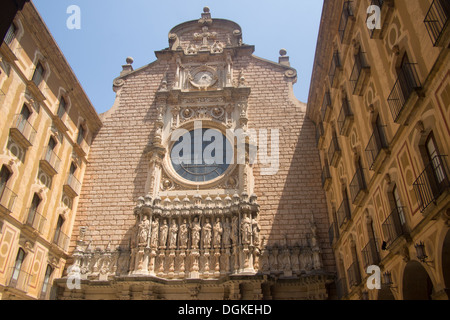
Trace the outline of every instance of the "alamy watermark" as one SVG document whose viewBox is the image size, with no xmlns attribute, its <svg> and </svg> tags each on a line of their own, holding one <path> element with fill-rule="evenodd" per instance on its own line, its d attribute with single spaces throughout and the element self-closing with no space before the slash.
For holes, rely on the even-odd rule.
<svg viewBox="0 0 450 320">
<path fill-rule="evenodd" d="M 381 29 L 381 9 L 378 5 L 372 5 L 367 8 L 367 13 L 369 16 L 367 19 L 366 23 L 369 30 L 380 29 Z"/>
<path fill-rule="evenodd" d="M 66 25 L 69 30 L 80 30 L 81 28 L 81 10 L 79 6 L 75 5 L 71 5 L 67 8 L 66 13 L 70 15 L 67 19 L 66 21 Z"/>
</svg>

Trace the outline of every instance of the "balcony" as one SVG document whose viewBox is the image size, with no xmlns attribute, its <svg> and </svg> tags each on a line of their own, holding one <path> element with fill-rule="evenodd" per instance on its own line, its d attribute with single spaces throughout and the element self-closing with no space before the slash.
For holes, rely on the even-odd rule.
<svg viewBox="0 0 450 320">
<path fill-rule="evenodd" d="M 356 172 L 349 187 L 351 196 L 351 199 L 353 204 L 358 206 L 366 195 L 367 193 L 367 187 L 363 170 L 360 166 L 359 168 L 357 168 Z"/>
<path fill-rule="evenodd" d="M 388 249 L 399 237 L 407 234 L 406 228 L 404 223 L 402 223 L 402 219 L 404 219 L 404 207 L 395 208 L 384 222 L 382 226 L 384 237 L 385 235 L 385 241 Z"/>
<path fill-rule="evenodd" d="M 388 154 L 388 146 L 385 135 L 383 126 L 379 127 L 376 127 L 373 133 L 365 150 L 370 170 L 374 171 L 378 171 Z"/>
<path fill-rule="evenodd" d="M 31 278 L 30 274 L 14 267 L 10 268 L 10 273 L 11 277 L 10 278 L 7 286 L 12 289 L 13 289 L 23 292 L 21 293 L 26 293 L 28 292 L 29 284 Z"/>
<path fill-rule="evenodd" d="M 367 269 L 368 266 L 374 265 L 378 265 L 380 262 L 379 250 L 377 242 L 377 239 L 372 238 L 364 248 L 361 253 L 362 253 L 362 256 L 364 265 L 364 269 Z"/>
<path fill-rule="evenodd" d="M 336 286 L 338 299 L 340 300 L 347 296 L 348 294 L 347 280 L 344 276 L 336 281 Z"/>
<path fill-rule="evenodd" d="M 69 196 L 73 198 L 79 196 L 81 188 L 81 184 L 78 179 L 76 179 L 74 175 L 70 174 L 69 174 L 67 178 L 63 187 L 66 194 Z"/>
<path fill-rule="evenodd" d="M 450 29 L 449 24 L 450 18 L 450 2 L 447 0 L 434 0 L 429 9 L 424 21 L 431 40 L 434 47 L 447 47 L 450 34 Z"/>
<path fill-rule="evenodd" d="M 70 239 L 67 235 L 60 231 L 56 231 L 53 239 L 53 243 L 62 250 L 62 251 L 67 252 L 69 244 Z"/>
<path fill-rule="evenodd" d="M 348 44 L 351 34 L 351 29 L 355 20 L 353 11 L 352 4 L 353 1 L 345 1 L 341 15 L 340 23 L 339 26 L 339 30 L 338 30 L 341 42 L 342 43 Z"/>
<path fill-rule="evenodd" d="M 78 139 L 77 143 L 76 144 L 75 143 L 73 147 L 75 151 L 76 152 L 77 152 L 79 156 L 84 157 L 88 154 L 88 146 L 87 142 L 83 139 Z"/>
<path fill-rule="evenodd" d="M 448 192 L 450 186 L 449 175 L 449 169 L 446 160 L 447 156 L 438 155 L 432 159 L 432 161 L 426 166 L 424 170 L 413 184 L 416 195 L 420 205 L 421 212 L 423 213 L 432 203 L 437 204 L 438 200 L 444 193 Z"/>
<path fill-rule="evenodd" d="M 356 261 L 348 268 L 347 273 L 349 285 L 350 289 L 351 288 L 354 286 L 357 286 L 362 282 L 360 270 L 358 262 Z"/>
<path fill-rule="evenodd" d="M 53 176 L 57 174 L 58 173 L 61 161 L 60 159 L 53 150 L 49 147 L 47 147 L 45 152 L 44 153 L 40 162 L 41 166 L 42 169 L 51 176 Z"/>
<path fill-rule="evenodd" d="M 339 230 L 338 225 L 334 222 L 332 222 L 330 227 L 329 230 L 329 236 L 330 246 L 333 246 L 334 243 L 338 241 L 340 234 L 339 235 Z"/>
<path fill-rule="evenodd" d="M 338 164 L 341 157 L 341 150 L 339 145 L 337 136 L 333 136 L 332 140 L 331 138 L 330 146 L 328 150 L 328 158 L 330 162 L 330 165 L 336 168 Z"/>
<path fill-rule="evenodd" d="M 350 84 L 353 90 L 353 95 L 361 96 L 369 80 L 370 76 L 370 67 L 367 61 L 365 53 L 360 51 L 355 57 L 355 61 L 350 79 Z"/>
<path fill-rule="evenodd" d="M 378 39 L 382 38 L 384 32 L 387 28 L 386 27 L 391 17 L 393 12 L 394 2 L 393 0 L 372 0 L 371 5 L 379 6 L 380 10 L 380 17 L 381 21 L 380 22 L 381 29 L 371 29 L 373 30 L 368 29 L 370 34 L 371 39 Z"/>
<path fill-rule="evenodd" d="M 1 188 L 0 186 L 0 212 L 7 213 L 5 214 L 10 214 L 13 210 L 15 202 L 17 198 L 17 195 L 8 188 L 6 186 L 2 186 Z"/>
<path fill-rule="evenodd" d="M 37 132 L 29 122 L 20 114 L 15 116 L 12 127 L 10 129 L 10 134 L 14 141 L 23 147 L 28 148 L 32 146 Z"/>
<path fill-rule="evenodd" d="M 345 197 L 342 202 L 337 212 L 337 217 L 338 223 L 340 228 L 344 228 L 343 227 L 346 223 L 352 219 L 350 205 L 347 197 Z"/>
<path fill-rule="evenodd" d="M 324 122 L 329 122 L 332 112 L 333 108 L 332 107 L 330 92 L 328 91 L 327 91 L 324 96 L 323 103 L 321 110 L 322 120 Z"/>
<path fill-rule="evenodd" d="M 28 211 L 28 216 L 25 225 L 33 230 L 35 230 L 39 233 L 42 234 L 46 223 L 46 219 L 34 208 L 30 208 L 26 211 Z"/>
<path fill-rule="evenodd" d="M 53 122 L 58 129 L 59 130 L 62 132 L 67 132 L 69 129 L 66 124 L 63 118 L 65 114 L 65 109 L 58 109 L 58 110 L 57 114 L 53 115 L 52 116 Z"/>
<path fill-rule="evenodd" d="M 339 82 L 339 77 L 340 73 L 342 70 L 342 66 L 339 52 L 335 51 L 332 58 L 332 61 L 329 72 L 330 83 L 333 88 L 338 88 Z"/>
<path fill-rule="evenodd" d="M 414 105 L 418 99 L 418 92 L 422 87 L 418 75 L 415 64 L 407 63 L 400 70 L 397 79 L 388 99 L 388 102 L 394 122 L 404 125 Z"/>
<path fill-rule="evenodd" d="M 354 120 L 354 115 L 350 107 L 349 102 L 347 98 L 345 98 L 344 100 L 343 98 L 341 110 L 337 122 L 340 134 L 347 137 L 350 131 L 351 126 Z"/>
<path fill-rule="evenodd" d="M 316 127 L 316 146 L 320 149 L 322 148 L 325 134 L 324 125 L 323 127 L 323 122 L 319 122 L 319 123 Z"/>
<path fill-rule="evenodd" d="M 328 165 L 328 163 L 326 163 L 324 167 L 323 167 L 321 179 L 322 179 L 322 186 L 325 191 L 328 191 L 331 186 L 332 177 L 331 176 L 330 169 Z"/>
</svg>

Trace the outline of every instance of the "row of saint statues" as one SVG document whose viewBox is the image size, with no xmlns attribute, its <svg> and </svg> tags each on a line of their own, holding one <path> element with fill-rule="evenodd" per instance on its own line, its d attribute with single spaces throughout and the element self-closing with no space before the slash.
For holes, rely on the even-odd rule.
<svg viewBox="0 0 450 320">
<path fill-rule="evenodd" d="M 216 216 L 215 220 L 208 217 L 195 217 L 192 222 L 185 218 L 179 224 L 176 218 L 168 219 L 162 219 L 154 216 L 150 222 L 148 215 L 144 215 L 138 226 L 138 246 L 150 246 L 151 248 L 170 249 L 189 249 L 229 248 L 232 246 L 241 244 L 259 246 L 260 238 L 260 226 L 256 217 L 252 218 L 250 214 L 244 214 L 239 222 L 238 216 L 220 218 Z"/>
</svg>

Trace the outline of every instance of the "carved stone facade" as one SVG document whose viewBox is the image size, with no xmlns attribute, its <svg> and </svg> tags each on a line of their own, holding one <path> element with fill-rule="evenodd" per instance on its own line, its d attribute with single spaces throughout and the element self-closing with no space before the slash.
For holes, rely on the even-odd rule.
<svg viewBox="0 0 450 320">
<path fill-rule="evenodd" d="M 253 56 L 254 47 L 243 43 L 241 28 L 234 22 L 212 18 L 209 9 L 205 8 L 201 19 L 180 24 L 169 32 L 169 48 L 156 52 L 157 61 L 143 68 L 133 70 L 133 58 L 128 58 L 120 77 L 114 80 L 113 87 L 117 95 L 116 103 L 104 117 L 105 129 L 100 132 L 92 148 L 93 160 L 77 220 L 77 225 L 88 229 L 73 247 L 73 262 L 68 278 L 81 278 L 81 290 L 67 290 L 65 277 L 57 281 L 62 299 L 94 299 L 99 297 L 94 288 L 99 281 L 104 284 L 102 299 L 134 299 L 138 297 L 150 299 L 326 299 L 329 294 L 327 287 L 333 278 L 334 264 L 330 258 L 330 249 L 325 240 L 327 228 L 323 223 L 326 211 L 320 190 L 320 172 L 314 150 L 314 125 L 304 118 L 306 106 L 294 98 L 292 87 L 297 79 L 297 71 L 290 67 L 286 52 L 282 49 L 279 64 Z M 230 144 L 231 161 L 220 166 L 218 162 L 189 165 L 174 162 L 181 153 L 173 151 L 182 138 L 204 129 L 213 130 L 215 139 L 223 137 L 227 158 Z M 270 156 L 259 151 L 264 140 L 263 133 L 281 130 L 278 174 L 264 174 Z M 308 174 L 315 171 L 317 176 L 312 180 Z M 309 197 L 318 197 L 316 201 L 309 201 Z M 256 153 L 259 162 L 253 160 Z M 269 139 L 279 139 L 273 135 Z"/>
</svg>

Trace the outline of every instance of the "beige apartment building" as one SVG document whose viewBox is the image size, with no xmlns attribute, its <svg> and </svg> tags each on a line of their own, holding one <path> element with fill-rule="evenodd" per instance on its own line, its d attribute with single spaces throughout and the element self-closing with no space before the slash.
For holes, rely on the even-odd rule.
<svg viewBox="0 0 450 320">
<path fill-rule="evenodd" d="M 322 182 L 326 195 L 330 225 L 329 236 L 336 260 L 338 296 L 342 299 L 448 299 L 450 284 L 450 235 L 449 228 L 450 206 L 449 184 L 450 120 L 450 2 L 445 0 L 341 1 L 325 1 L 313 74 L 307 114 L 316 123 L 318 147 L 323 170 Z M 374 265 L 381 267 L 382 285 L 380 290 L 370 290 L 366 283 L 369 276 L 367 268 Z M 378 20 L 376 13 L 378 7 L 380 14 Z"/>
<path fill-rule="evenodd" d="M 0 299 L 49 299 L 53 280 L 61 277 L 68 257 L 69 242 L 71 236 L 85 169 L 88 162 L 89 145 L 102 124 L 97 114 L 33 4 L 27 3 L 22 11 L 17 14 L 0 48 Z"/>
</svg>

